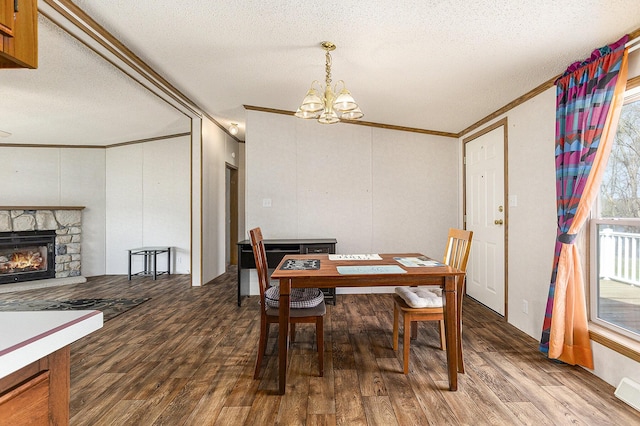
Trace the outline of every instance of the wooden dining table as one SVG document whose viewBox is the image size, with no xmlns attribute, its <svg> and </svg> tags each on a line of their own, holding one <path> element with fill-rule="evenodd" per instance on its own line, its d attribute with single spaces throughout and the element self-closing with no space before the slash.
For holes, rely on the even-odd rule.
<svg viewBox="0 0 640 426">
<path fill-rule="evenodd" d="M 398 262 L 395 258 L 406 258 L 427 257 L 419 253 L 399 253 L 395 254 L 379 254 L 380 260 L 360 260 L 355 257 L 332 261 L 327 254 L 286 255 L 270 277 L 274 280 L 279 280 L 280 286 L 279 313 L 279 338 L 278 345 L 279 367 L 279 393 L 284 395 L 286 386 L 290 309 L 290 296 L 292 288 L 323 288 L 436 285 L 443 289 L 442 295 L 444 309 L 449 387 L 451 391 L 457 391 L 457 374 L 462 371 L 462 355 L 458 350 L 461 337 L 461 319 L 458 293 L 462 291 L 462 285 L 464 281 L 464 272 L 446 265 L 407 267 Z M 283 269 L 284 265 L 290 266 L 298 264 L 301 269 Z"/>
</svg>

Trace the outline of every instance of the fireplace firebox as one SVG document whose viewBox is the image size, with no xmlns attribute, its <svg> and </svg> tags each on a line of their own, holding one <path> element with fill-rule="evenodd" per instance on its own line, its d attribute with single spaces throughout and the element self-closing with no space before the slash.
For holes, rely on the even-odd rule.
<svg viewBox="0 0 640 426">
<path fill-rule="evenodd" d="M 0 233 L 0 284 L 12 283 L 50 278 L 55 278 L 55 244 L 56 230 L 50 231 L 36 231 L 4 232 Z"/>
</svg>

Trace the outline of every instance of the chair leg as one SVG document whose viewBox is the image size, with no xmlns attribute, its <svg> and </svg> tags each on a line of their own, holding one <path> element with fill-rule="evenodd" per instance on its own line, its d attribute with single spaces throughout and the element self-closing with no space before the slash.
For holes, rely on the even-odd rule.
<svg viewBox="0 0 640 426">
<path fill-rule="evenodd" d="M 295 337 L 296 325 L 295 323 L 291 323 L 289 324 L 290 328 L 290 342 L 293 343 L 295 342 Z"/>
<path fill-rule="evenodd" d="M 411 322 L 411 339 L 413 340 L 417 339 L 418 329 L 418 323 L 416 322 Z"/>
<path fill-rule="evenodd" d="M 258 351 L 254 375 L 254 380 L 259 378 L 260 369 L 263 358 L 266 348 L 267 341 L 269 330 L 269 323 L 262 319 L 260 329 L 260 334 L 258 347 Z"/>
<path fill-rule="evenodd" d="M 457 329 L 458 333 L 458 372 L 464 373 L 464 368 L 462 346 L 462 314 L 463 298 L 465 291 L 465 282 L 463 279 L 462 286 L 462 290 L 458 292 L 458 304 L 459 308 L 458 313 Z"/>
<path fill-rule="evenodd" d="M 446 338 L 444 320 L 440 320 L 439 323 L 440 344 L 440 349 L 442 350 L 446 350 Z"/>
<path fill-rule="evenodd" d="M 316 332 L 317 344 L 319 367 L 319 376 L 323 378 L 324 368 L 324 336 L 323 317 L 319 316 L 316 320 Z"/>
<path fill-rule="evenodd" d="M 410 330 L 412 321 L 410 315 L 404 314 L 403 317 L 404 322 L 403 327 L 404 327 L 403 346 L 403 370 L 404 374 L 408 374 L 409 370 L 409 364 L 410 342 L 411 334 Z"/>
<path fill-rule="evenodd" d="M 463 360 L 462 343 L 462 329 L 461 324 L 458 324 L 458 331 L 459 335 L 458 344 L 458 372 L 463 373 L 464 373 L 464 364 Z"/>
<path fill-rule="evenodd" d="M 399 316 L 399 310 L 397 304 L 398 303 L 394 303 L 394 312 L 393 333 L 393 350 L 396 351 L 398 350 L 398 346 Z"/>
</svg>

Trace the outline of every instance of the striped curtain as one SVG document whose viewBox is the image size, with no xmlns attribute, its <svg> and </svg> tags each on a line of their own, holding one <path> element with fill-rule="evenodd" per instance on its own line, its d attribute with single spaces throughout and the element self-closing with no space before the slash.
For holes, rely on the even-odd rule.
<svg viewBox="0 0 640 426">
<path fill-rule="evenodd" d="M 556 82 L 557 88 L 556 135 L 555 144 L 557 208 L 558 225 L 551 280 L 540 345 L 540 350 L 549 357 L 570 364 L 593 368 L 593 359 L 588 331 L 586 305 L 581 262 L 574 240 L 587 219 L 592 205 L 598 193 L 602 175 L 609 155 L 622 105 L 627 76 L 627 50 L 623 47 L 629 37 L 625 36 L 617 42 L 594 51 L 588 60 L 572 64 Z"/>
</svg>

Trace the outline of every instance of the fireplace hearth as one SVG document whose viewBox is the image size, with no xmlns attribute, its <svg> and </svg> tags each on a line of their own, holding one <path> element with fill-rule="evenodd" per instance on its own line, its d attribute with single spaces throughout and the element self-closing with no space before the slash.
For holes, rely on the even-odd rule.
<svg viewBox="0 0 640 426">
<path fill-rule="evenodd" d="M 51 230 L 39 231 L 0 232 L 0 284 L 12 283 L 51 278 L 55 277 L 55 246 L 56 230 Z"/>
</svg>

